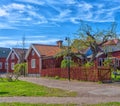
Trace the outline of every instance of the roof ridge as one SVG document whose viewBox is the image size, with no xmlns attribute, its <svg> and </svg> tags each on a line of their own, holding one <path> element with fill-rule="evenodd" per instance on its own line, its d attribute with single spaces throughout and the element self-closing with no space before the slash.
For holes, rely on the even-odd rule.
<svg viewBox="0 0 120 106">
<path fill-rule="evenodd" d="M 50 46 L 59 47 L 57 45 L 53 45 L 47 44 L 31 44 L 34 45 L 45 46 Z"/>
</svg>

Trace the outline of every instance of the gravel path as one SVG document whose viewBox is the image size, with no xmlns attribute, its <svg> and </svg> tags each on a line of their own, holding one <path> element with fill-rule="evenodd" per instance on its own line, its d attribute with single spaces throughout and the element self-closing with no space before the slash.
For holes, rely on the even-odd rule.
<svg viewBox="0 0 120 106">
<path fill-rule="evenodd" d="M 80 105 L 86 103 L 87 105 L 87 103 L 91 104 L 89 103 L 95 104 L 93 103 L 107 102 L 111 102 L 113 101 L 120 102 L 120 84 L 98 84 L 94 82 L 89 82 L 71 81 L 66 81 L 56 80 L 45 78 L 39 78 L 27 77 L 25 78 L 19 78 L 22 80 L 32 82 L 40 85 L 44 85 L 49 87 L 65 89 L 66 90 L 74 91 L 78 92 L 78 96 L 76 97 L 0 97 L 0 102 L 20 102 L 37 103 L 75 103 Z"/>
</svg>

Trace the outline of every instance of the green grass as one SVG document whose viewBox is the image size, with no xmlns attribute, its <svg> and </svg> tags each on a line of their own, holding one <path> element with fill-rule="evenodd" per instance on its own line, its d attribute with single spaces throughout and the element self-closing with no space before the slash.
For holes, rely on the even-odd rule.
<svg viewBox="0 0 120 106">
<path fill-rule="evenodd" d="M 56 88 L 51 88 L 43 86 L 42 86 L 35 84 L 23 81 L 14 81 L 10 82 L 3 80 L 5 81 L 1 81 L 0 84 L 0 94 L 1 98 L 3 96 L 38 96 L 51 97 L 55 96 L 56 97 L 66 97 L 73 96 L 77 96 L 77 93 L 75 92 L 71 92 L 69 91 Z"/>
<path fill-rule="evenodd" d="M 23 103 L 0 103 L 0 106 L 78 106 L 74 104 L 43 104 L 41 103 L 37 104 Z"/>
<path fill-rule="evenodd" d="M 108 102 L 110 103 L 104 103 L 94 104 L 82 105 L 85 106 L 120 106 L 120 102 Z"/>
</svg>

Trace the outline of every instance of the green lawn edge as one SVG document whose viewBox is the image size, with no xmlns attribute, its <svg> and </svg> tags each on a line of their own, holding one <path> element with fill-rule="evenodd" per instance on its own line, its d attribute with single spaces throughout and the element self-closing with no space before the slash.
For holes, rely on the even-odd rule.
<svg viewBox="0 0 120 106">
<path fill-rule="evenodd" d="M 21 103 L 17 102 L 11 103 L 7 103 L 3 102 L 5 103 L 0 103 L 0 106 L 78 106 L 75 104 L 51 104 L 37 103 L 33 103 L 35 104 L 31 103 Z"/>
<path fill-rule="evenodd" d="M 39 85 L 29 82 L 17 80 L 19 81 L 15 81 L 9 82 L 5 80 L 1 82 L 0 83 L 0 97 L 5 97 L 20 96 L 33 96 L 37 97 L 35 96 L 46 97 L 73 97 L 77 96 L 77 92 L 73 92 L 68 90 L 64 90 L 57 88 L 52 88 L 40 85 Z"/>
</svg>

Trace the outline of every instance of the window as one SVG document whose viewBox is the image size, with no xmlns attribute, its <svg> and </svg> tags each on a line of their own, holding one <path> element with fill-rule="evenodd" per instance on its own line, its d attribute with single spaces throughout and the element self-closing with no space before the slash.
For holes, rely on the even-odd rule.
<svg viewBox="0 0 120 106">
<path fill-rule="evenodd" d="M 116 58 L 115 61 L 115 65 L 118 66 L 119 66 L 119 59 Z"/>
<path fill-rule="evenodd" d="M 0 62 L 0 69 L 2 69 L 2 62 Z"/>
<path fill-rule="evenodd" d="M 35 59 L 32 59 L 31 62 L 31 68 L 35 68 L 36 67 L 36 63 Z"/>
<path fill-rule="evenodd" d="M 7 69 L 7 67 L 8 63 L 5 63 L 5 69 Z"/>
<path fill-rule="evenodd" d="M 15 57 L 14 53 L 12 53 L 11 58 L 11 59 L 15 59 Z"/>
<path fill-rule="evenodd" d="M 104 59 L 103 58 L 99 58 L 98 65 L 99 66 L 103 66 Z"/>
<path fill-rule="evenodd" d="M 11 63 L 11 70 L 14 70 L 14 63 Z"/>
</svg>

